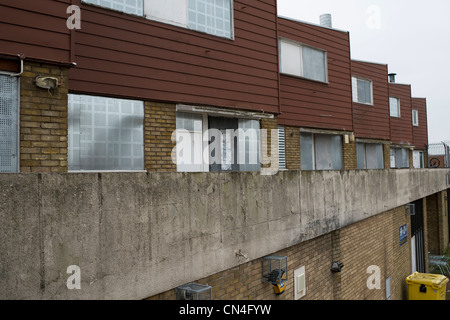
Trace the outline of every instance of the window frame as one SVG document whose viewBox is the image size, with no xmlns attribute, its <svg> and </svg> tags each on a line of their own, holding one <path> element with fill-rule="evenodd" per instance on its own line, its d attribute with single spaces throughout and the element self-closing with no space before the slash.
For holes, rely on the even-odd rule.
<svg viewBox="0 0 450 320">
<path fill-rule="evenodd" d="M 394 97 L 390 96 L 389 99 L 390 117 L 397 118 L 401 118 L 401 102 L 400 98 L 396 97 Z M 397 102 L 397 108 L 398 116 L 392 115 L 392 110 L 391 99 L 395 99 Z"/>
<path fill-rule="evenodd" d="M 416 127 L 419 127 L 419 111 L 415 109 L 413 109 L 412 112 L 412 125 Z"/>
<path fill-rule="evenodd" d="M 309 45 L 293 40 L 281 37 L 278 39 L 279 53 L 279 70 L 280 74 L 297 78 L 303 79 L 320 83 L 325 84 L 329 84 L 328 61 L 328 51 L 326 50 Z M 324 65 L 325 77 L 324 81 L 310 78 L 304 76 L 304 72 L 303 47 L 310 48 L 310 49 L 322 52 L 324 55 Z M 291 45 L 298 46 L 300 49 L 300 75 L 295 74 L 291 73 L 283 72 L 283 56 L 282 43 L 284 42 Z"/>
<path fill-rule="evenodd" d="M 356 149 L 357 155 L 357 170 L 383 170 L 384 168 L 384 159 L 383 144 L 374 142 L 372 143 L 365 142 L 361 142 L 357 141 L 357 145 Z M 381 159 L 377 158 L 377 164 L 381 166 L 382 167 L 372 168 L 368 168 L 368 148 L 367 148 L 370 144 L 370 146 L 374 146 L 378 149 L 374 149 L 377 151 L 380 151 L 380 153 L 376 152 L 375 156 L 381 156 Z M 358 158 L 359 160 L 362 155 L 363 159 L 362 157 L 364 163 L 363 168 L 360 168 L 358 164 L 359 163 Z M 358 145 L 362 146 L 362 154 L 357 151 L 359 150 Z M 378 160 L 382 160 L 379 164 Z"/>
<path fill-rule="evenodd" d="M 360 77 L 356 76 L 352 76 L 352 99 L 354 103 L 356 103 L 370 106 L 374 106 L 374 101 L 373 84 L 373 80 Z M 358 80 L 368 82 L 370 85 L 370 102 L 368 103 L 366 102 L 362 102 L 357 99 L 359 98 L 358 91 Z M 356 101 L 355 99 L 356 96 Z"/>
<path fill-rule="evenodd" d="M 304 171 L 338 171 L 343 170 L 344 166 L 343 145 L 343 136 L 339 134 L 332 134 L 322 133 L 308 132 L 300 132 L 300 148 L 301 170 Z M 331 160 L 329 159 L 331 163 L 332 168 L 324 169 L 318 168 L 318 162 L 319 160 L 317 154 L 318 150 L 317 143 L 318 139 L 324 139 L 329 137 L 330 141 Z M 310 154 L 306 155 L 302 152 L 302 140 L 302 136 L 304 137 L 308 135 L 310 136 L 311 145 L 311 149 L 309 150 L 311 153 L 312 168 L 305 168 L 304 163 L 302 156 L 304 157 Z M 334 161 L 336 156 L 333 152 L 334 147 L 333 144 L 333 140 L 338 137 L 340 138 L 339 148 L 340 154 L 339 153 L 340 163 L 340 168 L 334 168 L 335 163 Z"/>
</svg>

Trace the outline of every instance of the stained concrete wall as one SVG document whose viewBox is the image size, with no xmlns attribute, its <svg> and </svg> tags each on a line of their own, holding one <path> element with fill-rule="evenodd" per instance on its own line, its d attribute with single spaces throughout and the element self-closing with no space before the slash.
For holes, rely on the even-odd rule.
<svg viewBox="0 0 450 320">
<path fill-rule="evenodd" d="M 343 171 L 339 172 L 282 172 L 274 176 L 262 176 L 256 173 L 201 173 L 195 174 L 173 173 L 111 173 L 27 174 L 1 174 L 0 179 L 0 299 L 141 299 L 283 249 L 446 189 L 445 177 L 447 170 L 424 170 Z M 66 283 L 69 276 L 66 269 L 72 264 L 81 267 L 81 290 L 68 290 Z"/>
</svg>

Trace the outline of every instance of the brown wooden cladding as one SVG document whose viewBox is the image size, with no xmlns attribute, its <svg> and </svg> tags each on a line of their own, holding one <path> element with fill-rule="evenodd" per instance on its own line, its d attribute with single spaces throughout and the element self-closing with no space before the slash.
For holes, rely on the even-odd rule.
<svg viewBox="0 0 450 320">
<path fill-rule="evenodd" d="M 275 113 L 279 112 L 278 95 L 278 68 L 276 18 L 276 0 L 253 1 L 249 0 L 234 1 L 234 40 L 226 39 L 150 20 L 84 4 L 80 4 L 80 0 L 75 0 L 74 4 L 82 5 L 82 29 L 77 31 L 75 41 L 75 54 L 77 67 L 70 70 L 70 80 L 69 89 L 73 92 L 125 97 L 167 102 L 230 107 Z"/>
<path fill-rule="evenodd" d="M 67 27 L 66 23 L 69 16 L 66 12 L 67 8 L 70 4 L 71 0 L 56 0 L 52 1 L 44 0 L 24 0 L 18 1 L 4 0 L 0 0 L 0 54 L 9 55 L 25 55 L 25 58 L 66 63 L 70 63 L 70 31 Z"/>
<path fill-rule="evenodd" d="M 279 18 L 279 37 L 288 39 L 327 51 L 328 67 L 328 84 L 281 74 L 280 85 L 281 115 L 278 120 L 280 124 L 292 126 L 352 131 L 353 127 L 352 118 L 352 102 L 350 52 L 349 33 L 345 32 L 334 30 L 296 21 Z"/>
<path fill-rule="evenodd" d="M 393 83 L 389 83 L 389 97 L 400 98 L 400 118 L 390 117 L 391 137 L 392 143 L 397 144 L 406 144 L 413 145 L 412 122 L 412 109 L 411 86 L 409 85 Z"/>
<path fill-rule="evenodd" d="M 373 106 L 359 103 L 353 102 L 353 123 L 355 136 L 359 138 L 369 138 L 385 140 L 390 140 L 389 98 L 388 77 L 388 69 L 387 65 L 352 60 L 352 76 L 372 81 L 373 93 Z"/>
<path fill-rule="evenodd" d="M 426 98 L 412 98 L 412 109 L 418 111 L 418 115 L 419 125 L 417 126 L 413 126 L 413 143 L 416 149 L 428 149 L 428 137 L 427 114 L 427 105 Z"/>
</svg>

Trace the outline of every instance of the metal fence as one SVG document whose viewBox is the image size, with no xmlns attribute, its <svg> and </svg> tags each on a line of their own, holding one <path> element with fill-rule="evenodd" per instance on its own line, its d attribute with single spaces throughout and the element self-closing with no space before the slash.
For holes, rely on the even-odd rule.
<svg viewBox="0 0 450 320">
<path fill-rule="evenodd" d="M 431 168 L 432 167 L 436 167 L 434 168 L 440 167 L 449 168 L 450 166 L 450 141 L 444 141 L 442 142 L 429 144 L 428 149 L 428 154 Z"/>
</svg>

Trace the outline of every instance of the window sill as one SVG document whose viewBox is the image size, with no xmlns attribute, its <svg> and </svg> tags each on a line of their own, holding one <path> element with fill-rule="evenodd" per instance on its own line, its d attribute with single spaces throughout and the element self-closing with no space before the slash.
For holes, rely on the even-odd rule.
<svg viewBox="0 0 450 320">
<path fill-rule="evenodd" d="M 286 73 L 279 72 L 283 76 L 285 76 L 298 79 L 300 80 L 304 80 L 314 82 L 319 84 L 323 84 L 327 85 L 331 84 L 327 81 L 329 80 L 325 81 L 316 80 L 300 76 Z"/>
</svg>

